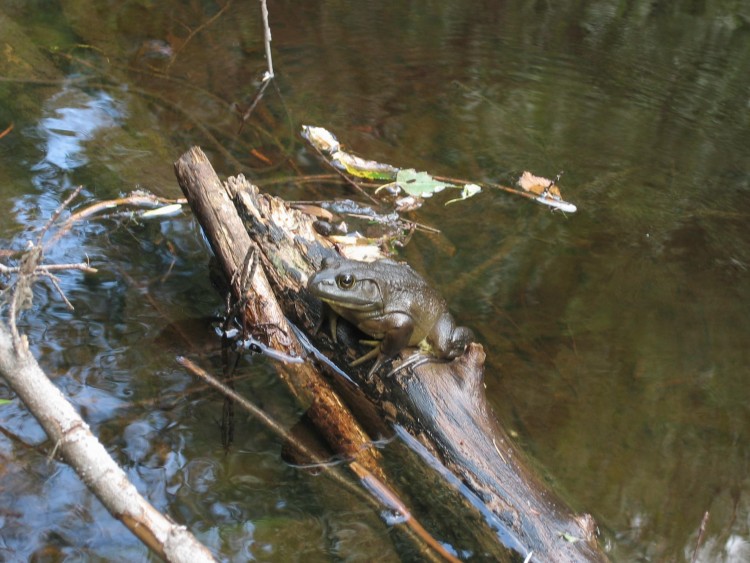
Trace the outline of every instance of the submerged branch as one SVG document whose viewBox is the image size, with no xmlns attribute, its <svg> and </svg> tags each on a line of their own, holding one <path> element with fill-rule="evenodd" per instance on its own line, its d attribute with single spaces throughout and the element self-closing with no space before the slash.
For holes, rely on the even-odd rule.
<svg viewBox="0 0 750 563">
<path fill-rule="evenodd" d="M 315 465 L 306 466 L 323 469 L 325 474 L 333 479 L 344 488 L 362 500 L 366 500 L 377 509 L 387 508 L 399 514 L 400 519 L 412 533 L 412 537 L 418 538 L 444 560 L 454 563 L 458 562 L 421 524 L 411 513 L 404 502 L 400 499 L 397 493 L 388 487 L 370 471 L 351 458 L 343 462 L 360 480 L 365 489 L 371 493 L 363 496 L 361 489 L 357 488 L 336 469 L 334 464 L 325 460 L 286 430 L 276 421 L 247 399 L 212 376 L 187 358 L 178 357 L 177 362 L 203 381 L 233 401 L 260 421 L 264 426 L 286 442 L 293 444 L 294 448 Z"/>
<path fill-rule="evenodd" d="M 174 51 L 167 65 L 166 69 L 167 73 L 176 60 L 180 52 L 189 44 L 192 39 L 202 31 L 212 25 L 216 20 L 222 16 L 232 3 L 232 0 L 226 0 L 225 4 L 220 8 L 218 12 L 194 29 L 190 30 L 188 35 Z"/>
</svg>

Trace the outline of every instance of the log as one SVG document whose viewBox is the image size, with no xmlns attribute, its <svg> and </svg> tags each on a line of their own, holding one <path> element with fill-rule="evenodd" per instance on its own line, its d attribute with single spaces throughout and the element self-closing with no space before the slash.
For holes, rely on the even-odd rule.
<svg viewBox="0 0 750 563">
<path fill-rule="evenodd" d="M 302 349 L 284 315 L 264 273 L 268 266 L 266 256 L 250 238 L 229 196 L 202 150 L 193 148 L 175 163 L 175 171 L 178 181 L 218 260 L 230 285 L 235 300 L 247 302 L 245 309 L 246 323 L 261 327 L 270 327 L 266 332 L 268 346 L 285 354 L 300 356 Z M 371 471 L 378 471 L 377 451 L 368 447 L 370 439 L 324 378 L 308 363 L 279 364 L 280 375 L 300 404 L 308 410 L 308 414 L 324 436 L 338 437 L 332 445 L 337 453 L 355 458 Z M 266 268 L 257 268 L 248 286 L 244 286 L 240 274 L 250 252 L 260 256 Z"/>
<path fill-rule="evenodd" d="M 302 405 L 315 404 L 311 419 L 334 452 L 360 456 L 372 439 L 394 433 L 423 459 L 426 468 L 442 476 L 442 486 L 460 496 L 464 512 L 484 522 L 483 532 L 470 530 L 485 556 L 500 557 L 486 543 L 488 537 L 506 549 L 504 559 L 512 559 L 514 553 L 530 561 L 604 561 L 608 559 L 596 540 L 596 524 L 588 514 L 576 514 L 542 482 L 499 424 L 486 399 L 483 386 L 484 351 L 480 343 L 471 344 L 464 355 L 449 363 L 430 362 L 401 370 L 390 377 L 366 378 L 367 367 L 346 369 L 354 384 L 333 372 L 323 373 L 311 363 L 279 364 L 280 373 Z M 306 283 L 324 258 L 337 256 L 337 248 L 313 229 L 313 219 L 277 198 L 262 193 L 242 176 L 230 178 L 222 185 L 201 150 L 193 147 L 174 164 L 181 187 L 229 279 L 236 279 L 249 247 L 255 250 L 263 267 L 257 269 L 250 293 L 234 284 L 233 293 L 247 296 L 249 313 L 258 326 L 270 323 L 280 329 L 267 335 L 269 346 L 297 356 L 304 353 L 286 318 L 295 323 L 317 347 L 324 350 L 337 365 L 345 365 L 362 353 L 354 339 L 336 345 L 326 334 L 314 332 L 321 318 L 321 304 L 307 292 Z M 369 470 L 388 481 L 377 453 L 367 459 Z M 469 518 L 440 506 L 440 519 Z M 462 522 L 453 522 L 449 526 L 457 529 Z M 409 356 L 408 350 L 393 365 Z"/>
</svg>

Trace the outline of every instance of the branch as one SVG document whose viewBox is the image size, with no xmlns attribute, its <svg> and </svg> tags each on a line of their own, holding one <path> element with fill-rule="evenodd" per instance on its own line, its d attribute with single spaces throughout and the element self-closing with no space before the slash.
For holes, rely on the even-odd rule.
<svg viewBox="0 0 750 563">
<path fill-rule="evenodd" d="M 160 205 L 173 205 L 184 203 L 185 199 L 171 199 L 161 198 L 149 193 L 141 191 L 135 191 L 125 197 L 111 200 L 100 201 L 89 206 L 72 214 L 52 238 L 48 241 L 46 246 L 51 246 L 72 228 L 73 224 L 84 219 L 103 211 L 123 206 L 145 207 L 154 208 Z"/>
<path fill-rule="evenodd" d="M 268 12 L 266 0 L 261 0 L 261 4 L 264 27 L 264 40 L 267 63 L 268 63 L 268 70 L 263 78 L 264 82 L 271 80 L 274 76 L 271 48 L 270 44 L 272 39 L 271 32 L 268 21 Z"/>
<path fill-rule="evenodd" d="M 34 275 L 44 275 L 54 271 L 71 270 L 77 270 L 92 274 L 98 272 L 98 269 L 92 267 L 87 263 L 70 263 L 66 264 L 49 264 L 37 266 L 33 272 Z M 0 274 L 7 274 L 20 273 L 22 267 L 10 267 L 0 264 Z"/>
<path fill-rule="evenodd" d="M 140 495 L 123 471 L 109 455 L 104 447 L 90 431 L 88 426 L 65 398 L 58 388 L 52 384 L 28 350 L 28 344 L 24 336 L 21 340 L 21 346 L 14 346 L 11 334 L 4 323 L 0 321 L 0 373 L 38 421 L 54 444 L 56 449 L 113 516 L 122 522 L 152 551 L 165 560 L 180 562 L 214 561 L 213 556 L 185 527 L 173 523 L 160 513 L 144 498 Z"/>
<path fill-rule="evenodd" d="M 16 323 L 17 314 L 30 306 L 33 298 L 32 286 L 38 278 L 48 278 L 68 307 L 73 308 L 52 272 L 73 269 L 96 273 L 88 264 L 70 264 L 42 265 L 45 246 L 49 247 L 70 230 L 74 223 L 99 211 L 123 204 L 156 206 L 161 202 L 151 195 L 135 194 L 128 198 L 94 204 L 72 215 L 46 244 L 42 242 L 45 235 L 80 191 L 80 186 L 61 204 L 37 235 L 37 243 L 29 242 L 28 249 L 20 253 L 20 264 L 14 268 L 0 264 L 0 274 L 17 276 L 5 291 L 9 294 L 7 324 L 0 318 L 0 374 L 37 420 L 55 445 L 53 452 L 58 452 L 115 518 L 119 520 L 150 549 L 166 561 L 213 561 L 213 555 L 184 527 L 173 523 L 160 513 L 140 495 L 124 473 L 60 391 L 48 379 L 30 352 L 26 336 L 19 334 Z"/>
</svg>

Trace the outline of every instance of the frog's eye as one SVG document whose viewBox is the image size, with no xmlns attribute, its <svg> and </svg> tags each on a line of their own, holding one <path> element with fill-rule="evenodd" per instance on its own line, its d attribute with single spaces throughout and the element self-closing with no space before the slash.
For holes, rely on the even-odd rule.
<svg viewBox="0 0 750 563">
<path fill-rule="evenodd" d="M 350 274 L 341 274 L 336 277 L 336 281 L 339 288 L 344 289 L 351 289 L 355 283 L 355 279 L 354 275 Z"/>
</svg>

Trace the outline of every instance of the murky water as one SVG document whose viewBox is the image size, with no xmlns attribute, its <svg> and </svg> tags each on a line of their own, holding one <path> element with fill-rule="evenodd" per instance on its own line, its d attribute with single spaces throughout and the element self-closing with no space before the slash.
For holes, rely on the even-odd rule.
<svg viewBox="0 0 750 563">
<path fill-rule="evenodd" d="M 249 106 L 265 66 L 258 3 L 209 3 L 6 2 L 0 5 L 0 77 L 0 120 L 0 132 L 12 122 L 15 128 L 0 140 L 0 238 L 19 249 L 79 183 L 85 187 L 74 208 L 144 187 L 163 195 L 178 195 L 170 164 L 191 144 L 201 144 L 222 174 L 247 173 L 260 183 L 325 171 L 295 135 L 301 123 L 323 124 L 363 156 L 467 180 L 513 182 L 523 170 L 560 179 L 564 194 L 580 211 L 568 217 L 503 193 L 487 193 L 445 208 L 440 194 L 414 218 L 442 229 L 441 238 L 417 235 L 404 254 L 442 289 L 460 320 L 473 328 L 488 351 L 487 390 L 500 417 L 575 508 L 595 515 L 614 560 L 690 561 L 705 512 L 710 517 L 697 553 L 698 561 L 742 561 L 750 558 L 748 344 L 750 331 L 750 11 L 733 2 L 601 2 L 272 2 L 271 9 L 276 85 L 243 128 L 232 105 Z M 42 282 L 22 323 L 43 366 L 67 394 L 141 490 L 228 560 L 415 558 L 368 507 L 324 480 L 290 468 L 280 460 L 280 443 L 253 421 L 238 420 L 235 446 L 225 455 L 218 438 L 222 399 L 204 390 L 173 361 L 176 354 L 201 354 L 205 365 L 221 365 L 204 327 L 194 319 L 215 315 L 223 302 L 208 282 L 206 247 L 193 220 L 186 216 L 158 223 L 115 217 L 80 225 L 46 254 L 49 261 L 72 262 L 90 258 L 99 274 L 63 273 L 59 284 L 76 309 L 69 312 L 52 287 Z M 146 550 L 102 509 L 68 468 L 47 460 L 44 435 L 21 404 L 0 405 L 0 552 L 8 559 L 141 559 Z M 246 362 L 241 390 L 285 424 L 293 425 L 300 413 L 265 361 Z M 268 188 L 288 198 L 351 196 L 338 186 L 296 186 L 291 180 Z"/>
</svg>

